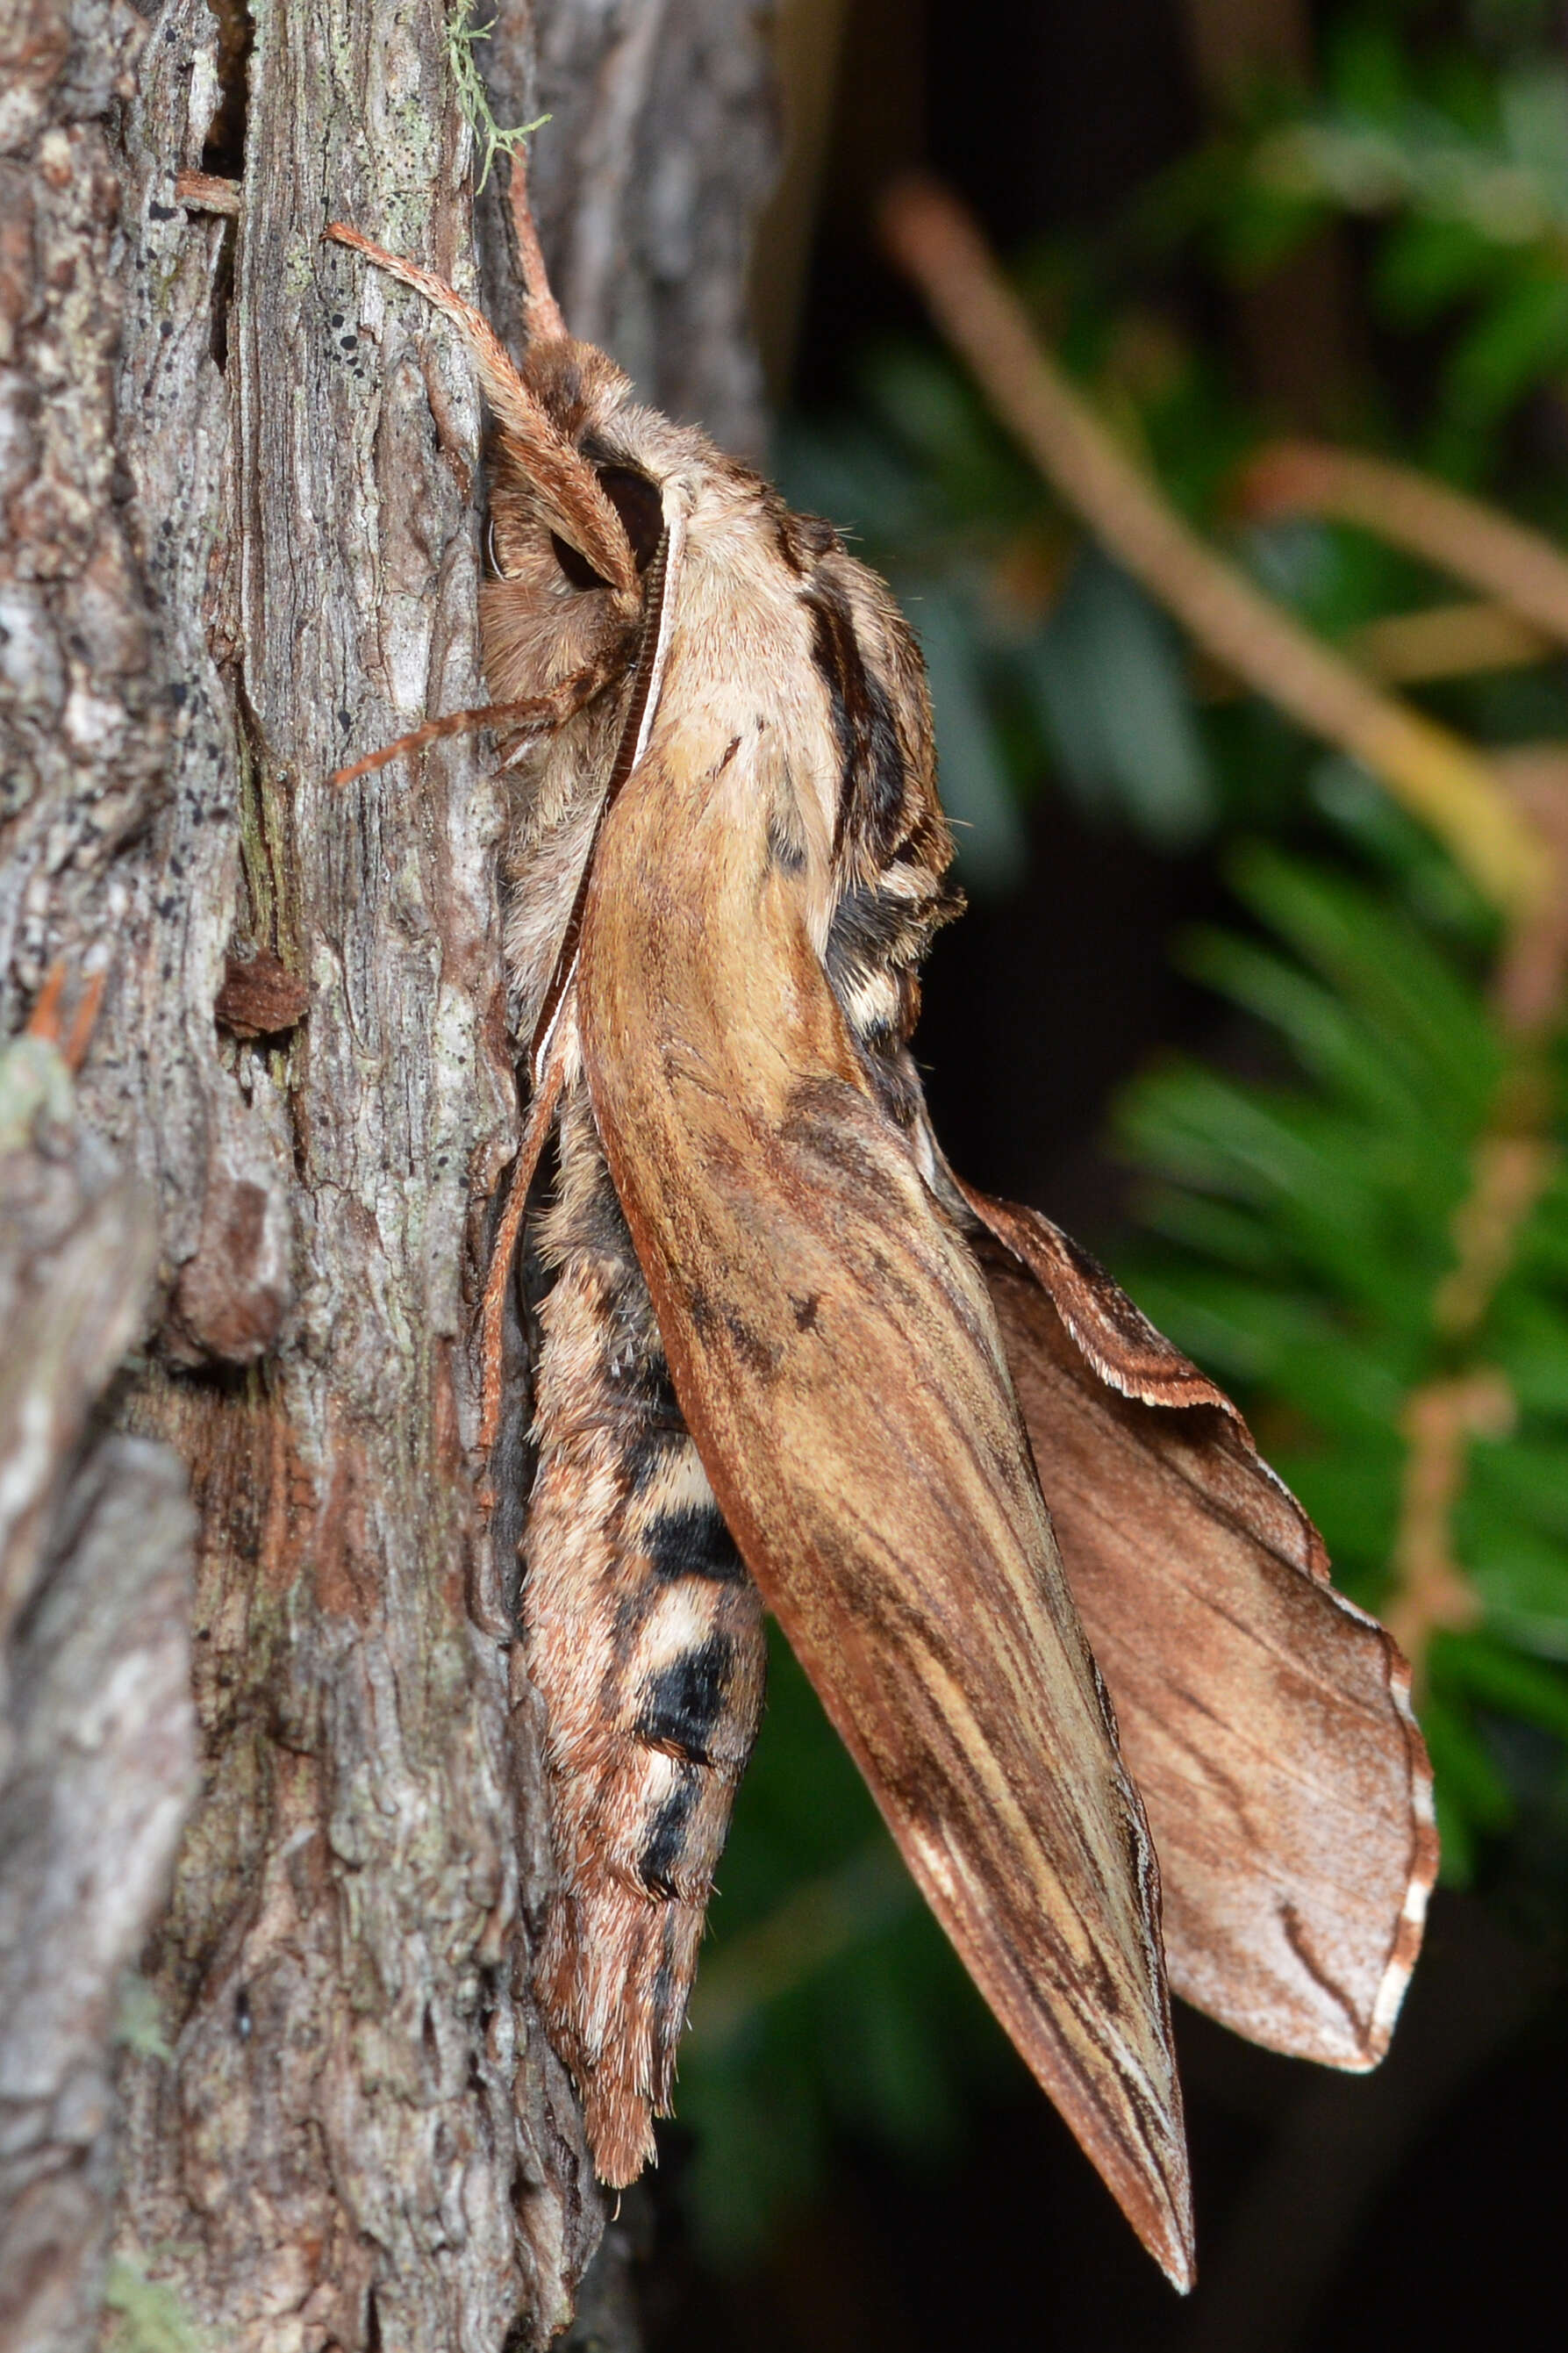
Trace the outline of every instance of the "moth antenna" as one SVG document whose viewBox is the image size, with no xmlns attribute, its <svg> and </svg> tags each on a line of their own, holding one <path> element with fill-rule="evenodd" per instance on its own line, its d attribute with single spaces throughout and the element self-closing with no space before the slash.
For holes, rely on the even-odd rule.
<svg viewBox="0 0 1568 2353">
<path fill-rule="evenodd" d="M 568 331 L 550 284 L 529 193 L 526 150 L 510 156 L 510 203 L 526 300 L 527 324 L 531 341 L 547 342 L 567 340 Z"/>
<path fill-rule="evenodd" d="M 643 634 L 628 710 L 554 969 L 540 1015 L 531 1051 L 531 1064 L 537 1087 L 559 1038 L 559 1023 L 575 978 L 583 923 L 599 832 L 618 794 L 647 750 L 661 695 L 686 549 L 687 520 L 684 509 L 666 492 L 666 526 L 647 573 Z"/>
<path fill-rule="evenodd" d="M 561 1099 L 565 1073 L 564 1039 L 558 1030 L 553 1050 L 538 1073 L 490 1259 L 480 1311 L 481 1398 L 479 1448 L 488 1466 L 499 1433 L 502 1399 L 506 1293 L 517 1250 L 530 1189 Z"/>
<path fill-rule="evenodd" d="M 489 322 L 446 282 L 422 268 L 383 248 L 347 224 L 333 221 L 323 232 L 325 237 L 354 251 L 425 297 L 458 332 L 474 360 L 486 398 L 506 433 L 551 525 L 568 540 L 610 586 L 632 595 L 638 594 L 637 573 L 625 526 L 591 466 L 555 423 L 518 371 Z M 545 292 L 557 323 L 560 319 L 545 283 Z"/>
</svg>

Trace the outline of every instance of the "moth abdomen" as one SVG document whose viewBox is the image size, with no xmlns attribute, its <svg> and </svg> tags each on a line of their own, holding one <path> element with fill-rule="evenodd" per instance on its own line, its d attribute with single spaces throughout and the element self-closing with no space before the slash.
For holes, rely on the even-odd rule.
<svg viewBox="0 0 1568 2353">
<path fill-rule="evenodd" d="M 614 2185 L 631 2179 L 653 2153 L 652 2116 L 668 2107 L 677 2049 L 709 1898 L 738 1782 L 757 1733 L 765 1664 L 761 1607 L 680 1417 L 649 1300 L 582 1098 L 563 1115 L 557 1197 L 542 1238 L 556 1277 L 543 1307 L 535 1431 L 540 1461 L 524 1545 L 523 1607 L 531 1673 L 546 1702 L 552 1816 L 560 1885 L 537 1968 L 537 1987 L 552 2036 L 579 2082 L 597 2171 Z"/>
<path fill-rule="evenodd" d="M 734 1642 L 727 1633 L 715 1632 L 699 1646 L 657 1670 L 645 1684 L 634 1735 L 650 1747 L 661 1749 L 686 1761 L 706 1767 L 723 1762 L 721 1742 L 736 1662 Z"/>
<path fill-rule="evenodd" d="M 674 1788 L 660 1804 L 646 1842 L 637 1859 L 636 1875 L 639 1887 L 666 1901 L 677 1900 L 682 1894 L 675 1873 L 687 1867 L 687 1885 L 690 1887 L 688 1842 L 701 1784 L 696 1773 L 689 1770 L 679 1773 Z M 706 1883 L 700 1892 L 700 1900 L 705 1900 L 709 1889 Z"/>
<path fill-rule="evenodd" d="M 663 1512 L 643 1531 L 642 1543 L 649 1570 L 657 1579 L 668 1580 L 689 1577 L 719 1583 L 744 1581 L 747 1573 L 732 1538 L 721 1518 L 718 1532 L 712 1528 L 710 1510 L 705 1505 L 695 1504 Z"/>
</svg>

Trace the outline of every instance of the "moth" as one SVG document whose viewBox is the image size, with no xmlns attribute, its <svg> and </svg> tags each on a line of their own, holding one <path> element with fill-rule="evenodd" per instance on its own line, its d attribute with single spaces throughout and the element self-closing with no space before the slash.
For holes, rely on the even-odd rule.
<svg viewBox="0 0 1568 2353">
<path fill-rule="evenodd" d="M 763 1609 L 773 1611 L 859 1767 L 916 1880 L 1003 2026 L 1171 2280 L 1193 2280 L 1191 2195 L 1167 1989 L 1262 2044 L 1352 2070 L 1382 2057 L 1417 1948 L 1436 1855 L 1428 1771 L 1404 1663 L 1386 1632 L 1332 1588 L 1321 1540 L 1226 1399 L 1046 1217 L 966 1187 L 935 1142 L 910 1047 L 926 944 L 956 908 L 921 653 L 891 596 L 825 522 L 794 513 L 754 471 L 643 405 L 611 358 L 565 332 L 523 204 L 517 206 L 529 335 L 522 366 L 452 289 L 341 225 L 327 232 L 432 302 L 467 343 L 494 419 L 482 645 L 492 706 L 435 722 L 344 776 L 479 719 L 505 733 L 515 792 L 504 948 L 532 1095 L 498 1262 L 503 1279 L 523 1212 L 542 1297 L 521 1606 L 529 1670 L 543 1696 L 559 1889 L 536 1969 L 545 2021 L 579 2088 L 597 2173 L 622 2186 L 655 2154 L 716 1866 L 763 1702 Z M 553 1177 L 528 1189 L 549 1138 Z"/>
</svg>

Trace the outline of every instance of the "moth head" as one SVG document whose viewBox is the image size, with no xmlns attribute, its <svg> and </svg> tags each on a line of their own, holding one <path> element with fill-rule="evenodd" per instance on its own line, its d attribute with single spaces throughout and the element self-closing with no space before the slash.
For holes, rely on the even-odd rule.
<svg viewBox="0 0 1568 2353">
<path fill-rule="evenodd" d="M 646 577 L 665 531 L 660 486 L 640 467 L 578 452 L 598 491 L 619 521 L 629 553 L 635 586 L 629 592 L 607 575 L 583 548 L 582 536 L 562 531 L 558 515 L 539 497 L 532 448 L 520 444 L 503 426 L 493 435 L 489 451 L 490 490 L 485 581 L 479 602 L 485 671 L 493 692 L 505 700 L 536 694 L 590 662 L 607 639 L 641 619 Z M 601 353 L 589 354 L 607 371 Z"/>
<path fill-rule="evenodd" d="M 342 223 L 332 223 L 324 233 L 329 239 L 348 247 L 422 295 L 455 326 L 471 353 L 517 485 L 527 482 L 529 512 L 572 551 L 574 557 L 633 610 L 641 605 L 637 561 L 621 516 L 575 442 L 558 396 L 564 382 L 574 378 L 581 396 L 592 392 L 598 403 L 626 397 L 630 385 L 604 355 L 557 332 L 538 343 L 529 372 L 521 374 L 486 320 L 441 280 L 383 248 Z"/>
</svg>

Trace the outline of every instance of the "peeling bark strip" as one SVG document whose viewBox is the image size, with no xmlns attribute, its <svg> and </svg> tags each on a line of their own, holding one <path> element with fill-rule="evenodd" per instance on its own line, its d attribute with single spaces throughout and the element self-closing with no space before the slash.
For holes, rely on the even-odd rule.
<svg viewBox="0 0 1568 2353">
<path fill-rule="evenodd" d="M 319 241 L 327 218 L 346 215 L 472 290 L 467 132 L 453 107 L 442 0 L 14 0 L 0 47 L 0 1036 L 22 1027 L 50 967 L 106 986 L 76 1099 L 142 1224 L 109 1255 L 122 1289 L 93 1307 L 94 1382 L 134 1343 L 107 1433 L 68 1480 L 80 1416 L 60 1418 L 26 1590 L 54 1598 L 27 1621 L 29 1712 L 0 1767 L 0 2017 L 43 2017 L 90 2100 L 67 2115 L 43 2081 L 0 2071 L 8 2146 L 38 2155 L 0 2173 L 0 2200 L 44 2303 L 1 2336 L 53 2353 L 91 2343 L 111 2179 L 103 2061 L 111 1987 L 162 1878 L 135 1725 L 163 1724 L 164 1790 L 179 1786 L 184 1642 L 192 1638 L 202 1789 L 142 1969 L 142 2026 L 121 2077 L 119 2279 L 149 2278 L 211 2342 L 244 2353 L 497 2353 L 543 2345 L 561 2326 L 602 2223 L 574 2100 L 524 1991 L 547 1870 L 537 1703 L 513 1662 L 511 1544 L 488 1554 L 473 1513 L 471 1324 L 488 1201 L 517 1133 L 492 872 L 501 801 L 466 743 L 433 747 L 420 771 L 326 788 L 346 749 L 481 697 L 474 650 L 479 415 L 467 363 L 426 311 Z M 742 243 L 770 158 L 757 34 L 742 0 L 664 0 L 661 39 L 607 94 L 637 142 L 632 173 L 605 145 L 603 73 L 637 9 L 549 0 L 552 233 L 589 251 L 658 397 L 754 440 L 754 376 L 741 337 Z M 72 1883 L 93 1813 L 126 1854 L 91 1985 L 42 1967 L 37 1891 Z M 141 1662 L 155 1706 L 79 1758 L 57 1731 Z M 505 0 L 490 56 L 525 81 L 533 74 L 528 0 Z M 182 169 L 237 183 L 233 214 L 195 213 L 175 198 Z M 197 1514 L 194 1609 L 180 1570 L 184 1487 Z"/>
<path fill-rule="evenodd" d="M 12 0 L 0 31 L 0 1035 L 14 1031 L 62 941 L 80 953 L 91 937 L 93 903 L 117 849 L 145 818 L 157 791 L 163 754 L 163 712 L 149 630 L 149 609 L 124 513 L 127 485 L 113 440 L 113 369 L 122 307 L 109 265 L 119 189 L 100 119 L 132 76 L 142 26 L 130 7 L 109 0 Z"/>
</svg>

